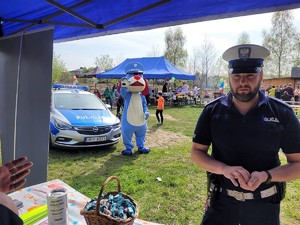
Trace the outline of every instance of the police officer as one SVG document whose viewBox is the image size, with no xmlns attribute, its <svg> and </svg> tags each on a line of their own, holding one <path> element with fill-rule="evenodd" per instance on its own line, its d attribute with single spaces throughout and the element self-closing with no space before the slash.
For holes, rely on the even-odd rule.
<svg viewBox="0 0 300 225">
<path fill-rule="evenodd" d="M 200 116 L 195 129 L 191 151 L 191 158 L 194 163 L 208 172 L 209 176 L 209 197 L 201 225 L 280 225 L 279 213 L 280 209 L 280 201 L 284 198 L 285 182 L 300 177 L 300 130 L 299 121 L 288 105 L 274 98 L 265 96 L 260 90 L 260 85 L 263 79 L 263 60 L 270 55 L 269 50 L 261 46 L 248 44 L 233 46 L 224 52 L 223 59 L 229 62 L 229 82 L 231 91 L 227 96 L 223 96 L 213 101 L 206 106 Z M 280 165 L 279 154 L 281 148 L 287 159 L 286 165 Z M 209 145 L 212 145 L 212 154 L 208 153 Z"/>
</svg>

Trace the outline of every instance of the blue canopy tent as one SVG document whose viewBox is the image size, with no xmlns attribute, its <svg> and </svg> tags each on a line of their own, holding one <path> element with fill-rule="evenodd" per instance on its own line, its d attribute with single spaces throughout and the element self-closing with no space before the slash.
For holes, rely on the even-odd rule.
<svg viewBox="0 0 300 225">
<path fill-rule="evenodd" d="M 178 80 L 195 80 L 195 76 L 191 74 L 186 73 L 177 68 L 164 57 L 160 57 L 153 57 L 133 58 L 127 59 L 120 64 L 114 68 L 105 72 L 100 73 L 95 76 L 98 78 L 121 78 L 125 76 L 126 75 L 125 68 L 128 63 L 137 62 L 143 64 L 144 68 L 144 72 L 143 76 L 147 79 L 170 79 L 173 77 Z"/>
<path fill-rule="evenodd" d="M 6 36 L 26 31 L 36 30 L 47 27 L 55 27 L 54 32 L 54 40 L 58 42 L 129 32 L 190 23 L 204 21 L 241 16 L 300 8 L 300 0 L 246 0 L 242 1 L 238 0 L 208 0 L 204 1 L 194 0 L 149 0 L 145 1 L 135 0 L 120 1 L 102 0 L 29 0 L 23 1 L 17 0 L 3 1 L 0 1 L 0 36 Z"/>
</svg>

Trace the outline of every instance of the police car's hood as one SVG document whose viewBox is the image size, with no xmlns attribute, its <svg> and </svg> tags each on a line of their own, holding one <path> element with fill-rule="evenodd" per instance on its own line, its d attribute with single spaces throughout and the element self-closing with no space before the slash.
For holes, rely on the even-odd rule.
<svg viewBox="0 0 300 225">
<path fill-rule="evenodd" d="M 64 109 L 60 110 L 56 110 L 73 126 L 96 126 L 107 125 L 111 125 L 117 122 L 117 119 L 110 111 L 106 110 L 67 110 Z"/>
</svg>

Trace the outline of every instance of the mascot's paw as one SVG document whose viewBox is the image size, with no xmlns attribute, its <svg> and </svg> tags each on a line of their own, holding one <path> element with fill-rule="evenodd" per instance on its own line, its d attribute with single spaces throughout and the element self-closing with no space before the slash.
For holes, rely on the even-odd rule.
<svg viewBox="0 0 300 225">
<path fill-rule="evenodd" d="M 145 112 L 145 119 L 148 120 L 149 116 L 149 112 Z"/>
<path fill-rule="evenodd" d="M 139 148 L 138 151 L 140 154 L 148 154 L 150 152 L 150 148 L 148 148 L 142 147 L 144 148 Z"/>
<path fill-rule="evenodd" d="M 132 150 L 128 149 L 123 150 L 121 153 L 123 154 L 121 155 L 131 156 L 132 154 Z"/>
</svg>

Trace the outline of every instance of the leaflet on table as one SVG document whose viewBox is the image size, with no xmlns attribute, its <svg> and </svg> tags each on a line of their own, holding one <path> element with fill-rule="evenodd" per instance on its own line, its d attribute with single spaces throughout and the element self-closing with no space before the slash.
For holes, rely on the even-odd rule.
<svg viewBox="0 0 300 225">
<path fill-rule="evenodd" d="M 48 217 L 47 217 L 43 219 L 38 222 L 33 224 L 34 225 L 48 225 Z"/>
</svg>

